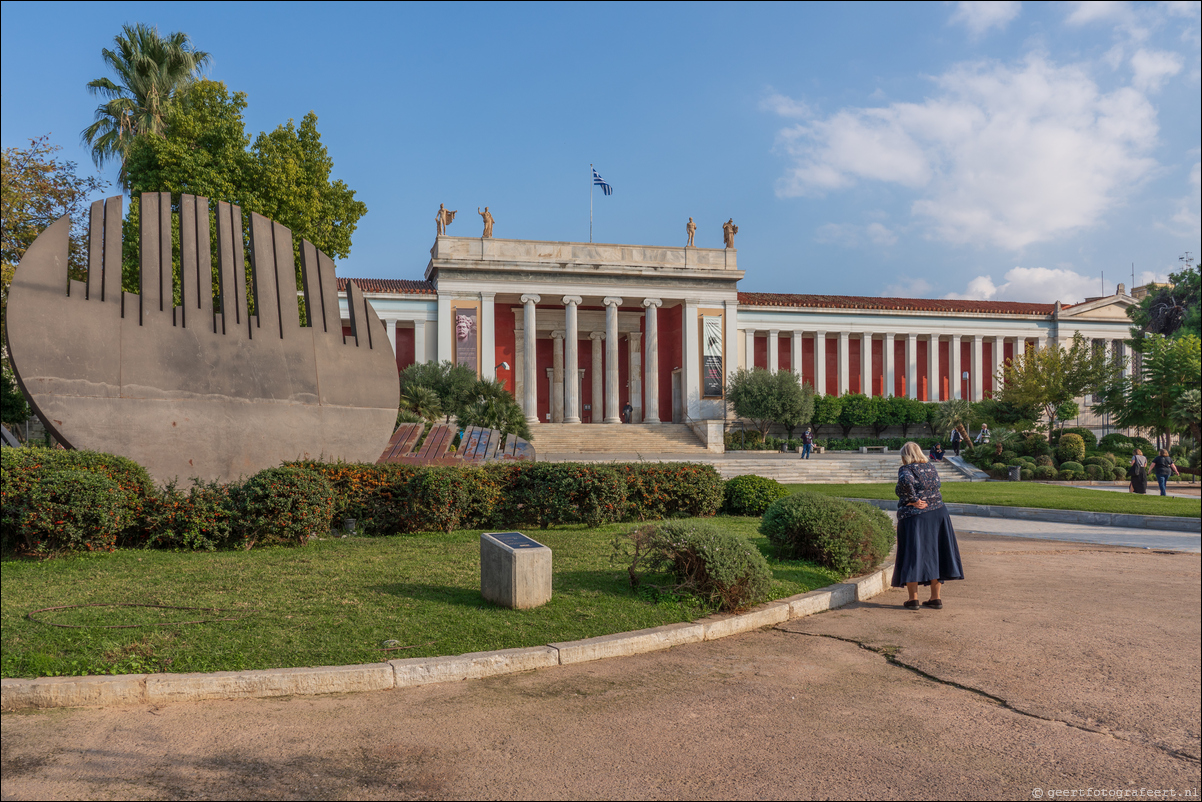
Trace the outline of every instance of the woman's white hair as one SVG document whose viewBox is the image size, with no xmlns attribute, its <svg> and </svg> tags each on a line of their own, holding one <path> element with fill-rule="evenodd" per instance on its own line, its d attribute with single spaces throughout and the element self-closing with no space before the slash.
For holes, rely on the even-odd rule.
<svg viewBox="0 0 1202 802">
<path fill-rule="evenodd" d="M 909 441 L 902 446 L 901 455 L 902 464 L 906 465 L 914 463 L 928 463 L 928 459 L 919 445 L 913 441 Z"/>
</svg>

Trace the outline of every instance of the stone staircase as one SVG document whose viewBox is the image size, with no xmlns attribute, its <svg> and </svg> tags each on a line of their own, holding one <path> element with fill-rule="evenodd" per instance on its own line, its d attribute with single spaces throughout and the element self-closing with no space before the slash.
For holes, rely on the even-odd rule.
<svg viewBox="0 0 1202 802">
<path fill-rule="evenodd" d="M 842 483 L 895 482 L 900 461 L 899 453 L 867 454 L 836 452 L 813 456 L 808 460 L 800 460 L 797 454 L 781 454 L 774 452 L 736 452 L 718 454 L 708 451 L 689 427 L 682 424 L 632 425 L 544 424 L 531 427 L 538 460 L 556 462 L 572 461 L 593 462 L 628 461 L 687 461 L 713 464 L 723 478 L 751 474 L 772 478 L 783 483 Z M 942 482 L 968 481 L 967 477 L 947 463 L 935 463 Z"/>
<path fill-rule="evenodd" d="M 540 423 L 531 427 L 532 440 L 539 461 L 560 461 L 633 460 L 644 459 L 661 461 L 669 459 L 675 461 L 688 460 L 695 461 L 701 458 L 720 456 L 709 452 L 689 427 L 683 424 L 564 424 Z"/>
</svg>

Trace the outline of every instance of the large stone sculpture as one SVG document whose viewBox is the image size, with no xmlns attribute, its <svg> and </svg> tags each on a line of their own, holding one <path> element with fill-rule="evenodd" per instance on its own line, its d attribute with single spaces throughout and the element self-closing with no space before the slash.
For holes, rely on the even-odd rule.
<svg viewBox="0 0 1202 802">
<path fill-rule="evenodd" d="M 692 217 L 690 217 L 686 227 L 687 238 L 686 247 L 694 247 L 694 239 L 697 226 L 694 222 Z"/>
<path fill-rule="evenodd" d="M 486 206 L 481 213 L 478 206 L 478 213 L 483 219 L 483 229 L 482 238 L 492 238 L 493 234 L 494 219 L 489 211 L 489 207 Z"/>
<path fill-rule="evenodd" d="M 724 248 L 729 249 L 734 249 L 734 237 L 738 232 L 738 226 L 733 223 L 733 218 L 730 218 L 727 223 L 723 224 L 724 238 Z"/>
<path fill-rule="evenodd" d="M 445 235 L 447 226 L 452 223 L 458 210 L 446 210 L 444 204 L 440 204 L 440 208 L 436 214 L 436 232 L 438 236 Z"/>
<path fill-rule="evenodd" d="M 208 200 L 183 194 L 179 214 L 179 254 L 173 254 L 171 194 L 150 192 L 141 196 L 140 293 L 122 292 L 122 213 L 120 196 L 91 205 L 87 281 L 67 280 L 69 218 L 63 217 L 46 229 L 26 251 L 11 284 L 6 325 L 12 364 L 20 385 L 53 436 L 67 446 L 121 454 L 142 463 L 158 481 L 204 479 L 227 481 L 291 459 L 310 457 L 374 463 L 387 443 L 394 426 L 399 391 L 394 356 L 383 325 L 354 282 L 347 285 L 351 333 L 344 337 L 333 262 L 306 240 L 300 245 L 302 286 L 298 293 L 292 235 L 285 226 L 251 213 L 249 264 L 245 253 L 241 209 L 221 201 L 216 206 L 217 280 L 214 290 Z M 179 260 L 181 306 L 173 306 L 173 256 Z M 301 326 L 298 295 L 305 306 L 307 325 Z"/>
</svg>

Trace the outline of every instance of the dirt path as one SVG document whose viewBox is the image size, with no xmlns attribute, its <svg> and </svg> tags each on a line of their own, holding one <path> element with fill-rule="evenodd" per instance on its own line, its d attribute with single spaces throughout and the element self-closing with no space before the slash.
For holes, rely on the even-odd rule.
<svg viewBox="0 0 1202 802">
<path fill-rule="evenodd" d="M 1200 556 L 986 536 L 963 536 L 961 545 L 969 580 L 950 587 L 944 612 L 901 610 L 901 592 L 764 631 L 652 654 L 479 681 L 358 695 L 3 715 L 2 789 L 3 799 L 116 798 L 713 798 L 1032 798 L 1033 789 L 1197 789 L 1199 785 L 1199 687 L 1202 676 Z"/>
</svg>

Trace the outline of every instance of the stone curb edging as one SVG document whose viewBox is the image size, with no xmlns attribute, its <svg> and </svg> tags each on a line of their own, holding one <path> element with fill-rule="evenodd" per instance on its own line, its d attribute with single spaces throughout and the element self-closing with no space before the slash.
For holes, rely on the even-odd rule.
<svg viewBox="0 0 1202 802">
<path fill-rule="evenodd" d="M 891 562 L 861 577 L 762 605 L 742 614 L 719 614 L 695 621 L 542 646 L 427 658 L 400 659 L 373 664 L 185 674 L 145 674 L 0 680 L 0 710 L 7 711 L 64 707 L 109 706 L 377 691 L 501 675 L 555 666 L 657 651 L 679 645 L 712 640 L 765 627 L 872 598 L 890 587 Z"/>
<path fill-rule="evenodd" d="M 1195 518 L 1049 509 L 944 502 L 950 514 L 957 515 L 1014 519 L 1043 522 L 1150 529 L 1169 531 L 1197 532 L 1202 522 Z M 894 500 L 850 498 L 846 500 L 870 504 L 886 511 L 896 511 L 898 502 Z"/>
</svg>

